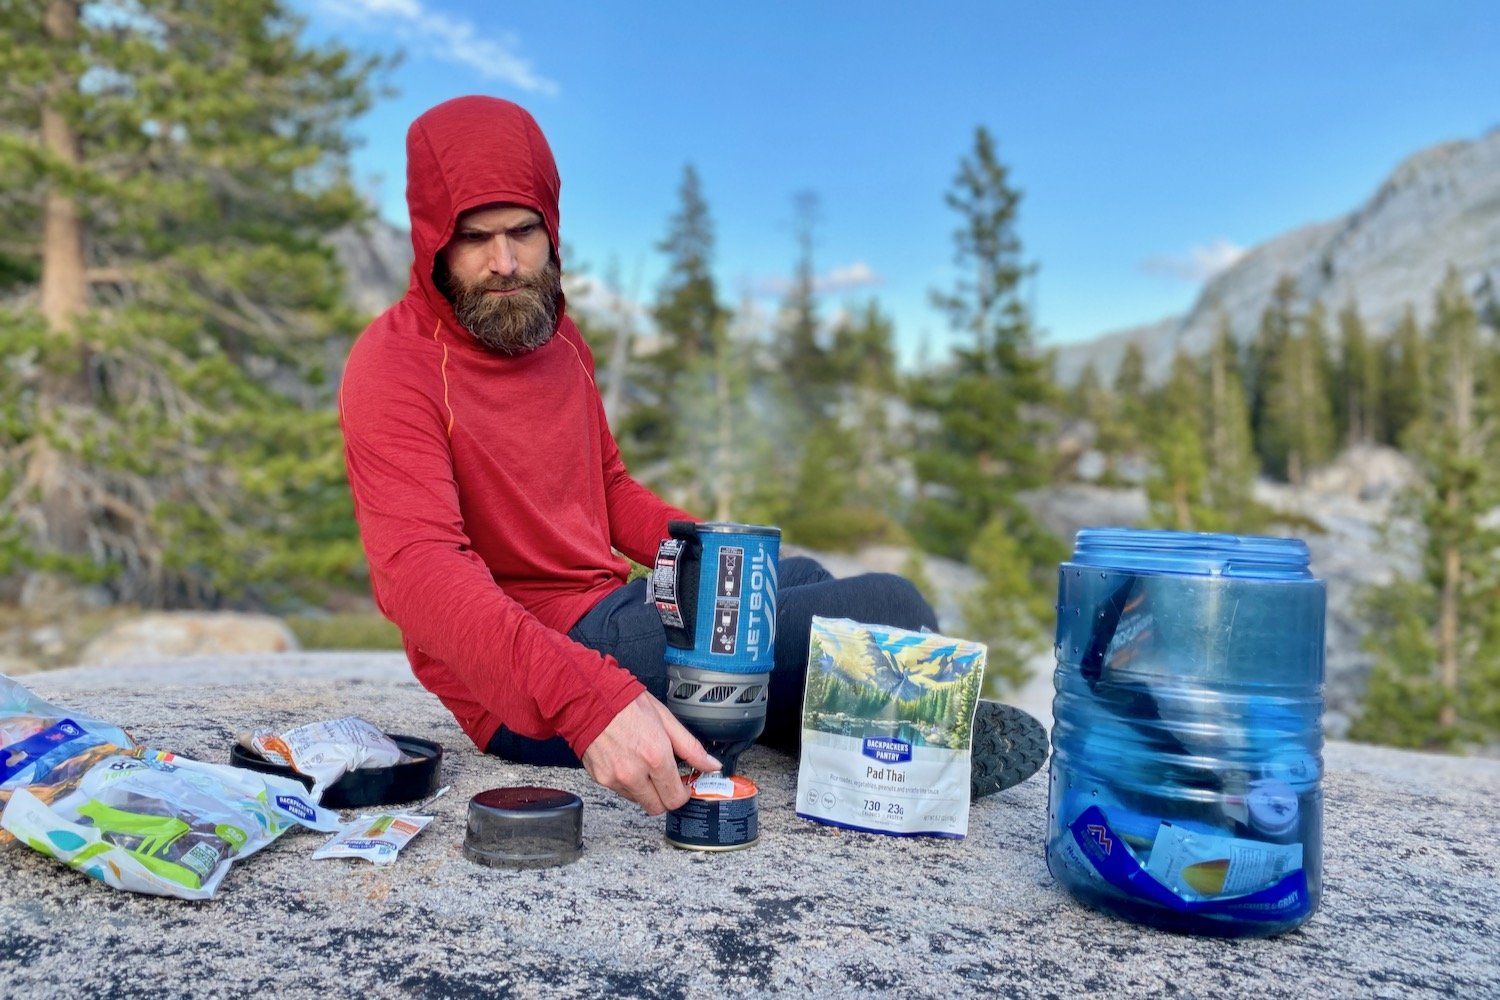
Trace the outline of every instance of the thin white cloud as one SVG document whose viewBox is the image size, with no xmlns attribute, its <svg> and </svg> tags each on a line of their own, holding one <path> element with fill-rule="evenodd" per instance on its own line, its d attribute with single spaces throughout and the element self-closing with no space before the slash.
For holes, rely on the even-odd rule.
<svg viewBox="0 0 1500 1000">
<path fill-rule="evenodd" d="M 579 276 L 565 272 L 563 276 L 563 287 L 568 299 L 569 311 L 579 310 L 616 325 L 632 325 L 638 332 L 647 324 L 650 314 L 649 306 L 633 299 L 602 281 L 589 276 Z"/>
<path fill-rule="evenodd" d="M 386 30 L 400 41 L 409 44 L 422 43 L 426 51 L 441 60 L 469 67 L 485 78 L 510 84 L 528 93 L 556 94 L 559 88 L 555 82 L 536 73 L 530 62 L 519 54 L 520 42 L 512 33 L 494 36 L 479 31 L 471 22 L 428 10 L 420 0 L 316 0 L 317 6 L 326 12 L 370 28 Z"/>
<path fill-rule="evenodd" d="M 1141 266 L 1144 271 L 1198 283 L 1203 282 L 1236 263 L 1246 252 L 1245 248 L 1221 238 L 1209 244 L 1193 247 L 1184 255 L 1160 256 L 1147 259 Z"/>
<path fill-rule="evenodd" d="M 881 278 L 865 261 L 856 261 L 850 264 L 834 268 L 816 279 L 815 286 L 819 292 L 832 292 L 874 286 L 883 283 Z"/>
<path fill-rule="evenodd" d="M 884 279 L 865 261 L 856 261 L 849 264 L 835 267 L 813 278 L 814 291 L 821 294 L 832 293 L 880 285 Z M 756 290 L 761 295 L 776 297 L 785 296 L 792 288 L 792 280 L 781 275 L 764 279 L 757 283 Z"/>
</svg>

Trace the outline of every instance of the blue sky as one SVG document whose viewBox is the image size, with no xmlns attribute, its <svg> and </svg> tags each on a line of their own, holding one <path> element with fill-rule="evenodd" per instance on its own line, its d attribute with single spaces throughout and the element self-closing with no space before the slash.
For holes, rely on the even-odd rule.
<svg viewBox="0 0 1500 1000">
<path fill-rule="evenodd" d="M 929 290 L 952 286 L 955 217 L 942 200 L 979 124 L 989 128 L 1022 196 L 1018 233 L 1037 274 L 1026 291 L 1044 347 L 1183 312 L 1210 271 L 1266 238 L 1355 208 L 1403 158 L 1436 142 L 1477 137 L 1500 125 L 1500 5 L 1482 0 L 1409 2 L 1107 3 L 814 3 L 497 3 L 462 0 L 292 0 L 314 39 L 334 38 L 356 50 L 406 53 L 388 82 L 398 91 L 353 125 L 363 142 L 354 167 L 386 217 L 405 226 L 403 137 L 410 120 L 435 103 L 466 93 L 491 93 L 528 106 L 552 141 L 563 179 L 562 232 L 576 263 L 650 299 L 665 267 L 655 247 L 666 231 L 685 163 L 698 169 L 716 227 L 717 274 L 726 303 L 750 294 L 771 311 L 796 259 L 793 198 L 814 191 L 821 203 L 814 266 L 824 280 L 823 314 L 874 295 L 895 319 L 906 358 L 944 355 L 953 335 L 928 303 Z"/>
</svg>

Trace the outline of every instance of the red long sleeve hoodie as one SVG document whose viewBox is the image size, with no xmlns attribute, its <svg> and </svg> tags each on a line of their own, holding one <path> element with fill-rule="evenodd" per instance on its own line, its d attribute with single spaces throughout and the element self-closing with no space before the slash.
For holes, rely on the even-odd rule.
<svg viewBox="0 0 1500 1000">
<path fill-rule="evenodd" d="M 408 199 L 415 256 L 407 293 L 365 330 L 352 349 L 339 393 L 347 469 L 378 606 L 400 628 L 415 677 L 444 703 L 477 746 L 484 748 L 499 725 L 536 739 L 561 734 L 579 755 L 643 687 L 613 659 L 573 642 L 564 633 L 595 604 L 626 581 L 629 566 L 614 550 L 649 564 L 671 518 L 687 517 L 630 478 L 607 425 L 588 349 L 563 309 L 554 335 L 542 348 L 515 357 L 491 352 L 462 327 L 432 279 L 434 261 L 464 211 L 501 202 L 526 206 L 542 215 L 559 266 L 559 177 L 547 142 L 531 116 L 513 103 L 469 96 L 440 104 L 417 119 L 407 133 Z"/>
</svg>

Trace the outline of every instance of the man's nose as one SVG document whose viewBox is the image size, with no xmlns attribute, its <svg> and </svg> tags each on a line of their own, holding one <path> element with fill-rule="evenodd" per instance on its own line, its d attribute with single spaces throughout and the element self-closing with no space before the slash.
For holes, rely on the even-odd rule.
<svg viewBox="0 0 1500 1000">
<path fill-rule="evenodd" d="M 489 268 L 494 273 L 507 276 L 514 274 L 518 270 L 519 264 L 515 249 L 507 237 L 500 235 L 490 241 L 490 253 Z"/>
</svg>

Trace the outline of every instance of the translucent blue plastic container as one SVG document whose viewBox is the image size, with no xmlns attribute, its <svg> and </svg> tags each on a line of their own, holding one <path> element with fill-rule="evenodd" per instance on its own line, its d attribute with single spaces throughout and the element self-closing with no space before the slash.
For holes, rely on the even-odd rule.
<svg viewBox="0 0 1500 1000">
<path fill-rule="evenodd" d="M 1321 790 L 1325 591 L 1310 571 L 1307 545 L 1295 539 L 1099 528 L 1079 531 L 1072 559 L 1060 566 L 1047 858 L 1051 873 L 1084 903 L 1126 919 L 1184 932 L 1224 936 L 1266 936 L 1293 929 L 1313 916 L 1321 896 L 1322 794 Z"/>
</svg>

